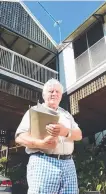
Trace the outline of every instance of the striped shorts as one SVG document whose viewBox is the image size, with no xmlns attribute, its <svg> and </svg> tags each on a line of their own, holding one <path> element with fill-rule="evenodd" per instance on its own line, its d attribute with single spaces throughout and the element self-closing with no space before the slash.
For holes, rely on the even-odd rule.
<svg viewBox="0 0 106 194">
<path fill-rule="evenodd" d="M 30 156 L 29 161 L 27 167 L 27 174 L 28 190 L 28 194 L 78 194 L 78 188 L 76 172 L 75 166 L 73 160 L 74 159 L 63 160 L 50 157 L 43 155 L 39 155 L 35 154 L 35 155 Z"/>
</svg>

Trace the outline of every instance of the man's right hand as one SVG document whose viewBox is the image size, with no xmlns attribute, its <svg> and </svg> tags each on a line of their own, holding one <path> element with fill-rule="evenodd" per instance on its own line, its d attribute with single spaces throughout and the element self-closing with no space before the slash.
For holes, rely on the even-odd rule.
<svg viewBox="0 0 106 194">
<path fill-rule="evenodd" d="M 16 140 L 16 144 L 17 143 L 25 147 L 26 147 L 34 149 L 34 148 L 41 149 L 54 149 L 56 147 L 58 140 L 58 139 L 59 138 L 48 135 L 46 138 L 42 139 L 43 140 L 33 138 L 28 132 L 24 132 L 26 133 L 21 133 L 21 134 L 17 136 Z"/>
<path fill-rule="evenodd" d="M 56 148 L 58 140 L 56 137 L 50 136 L 48 136 L 42 140 L 40 140 L 39 148 L 42 149 L 52 149 Z"/>
</svg>

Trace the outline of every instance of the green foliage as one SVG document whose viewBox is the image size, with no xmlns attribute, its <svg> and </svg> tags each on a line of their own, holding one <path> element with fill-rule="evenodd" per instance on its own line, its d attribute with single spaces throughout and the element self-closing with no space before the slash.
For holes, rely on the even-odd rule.
<svg viewBox="0 0 106 194">
<path fill-rule="evenodd" d="M 26 168 L 27 160 L 28 160 L 25 156 L 24 154 L 22 158 L 21 155 L 17 153 L 18 154 L 14 153 L 16 154 L 10 154 L 8 164 L 7 175 L 12 181 L 13 185 L 12 190 L 13 188 L 12 193 L 13 194 L 26 194 L 27 192 L 27 188 L 26 173 Z"/>
<path fill-rule="evenodd" d="M 13 190 L 12 189 L 12 194 L 25 194 L 27 193 L 27 189 L 26 174 L 26 164 L 25 162 L 26 158 L 24 159 L 24 156 L 23 158 L 19 157 L 21 156 L 17 157 L 17 153 L 15 157 L 14 158 L 14 154 L 12 155 L 10 154 L 8 158 L 8 160 L 7 162 L 7 158 L 5 157 L 0 158 L 0 173 L 3 175 L 5 175 L 6 162 L 7 163 L 8 161 L 6 176 L 7 177 L 9 177 L 12 181 L 13 186 L 12 188 Z"/>
<path fill-rule="evenodd" d="M 0 157 L 0 165 L 1 163 L 4 164 L 7 162 L 7 158 L 6 157 L 2 157 L 1 159 Z"/>
<path fill-rule="evenodd" d="M 3 174 L 4 174 L 5 170 L 6 162 L 7 162 L 7 158 L 6 157 L 2 157 L 1 159 L 0 157 L 0 173 Z"/>
<path fill-rule="evenodd" d="M 26 166 L 22 163 L 21 163 L 17 164 L 17 165 L 10 168 L 8 168 L 7 175 L 12 180 L 13 186 L 13 194 L 25 194 L 27 193 L 27 189 L 26 174 Z"/>
<path fill-rule="evenodd" d="M 25 178 L 26 174 L 26 167 L 22 164 L 24 163 L 20 163 L 10 168 L 8 168 L 7 173 L 8 175 L 14 182 Z"/>
<path fill-rule="evenodd" d="M 94 146 L 88 147 L 89 148 L 84 148 L 84 147 L 81 143 L 77 146 L 81 148 L 77 150 L 74 156 L 74 158 L 76 165 L 78 177 L 80 192 L 82 194 L 84 194 L 86 190 L 87 191 L 101 191 L 101 194 L 106 194 L 106 164 L 105 157 L 106 153 L 104 152 L 100 152 L 99 155 L 96 155 L 96 150 Z"/>
</svg>

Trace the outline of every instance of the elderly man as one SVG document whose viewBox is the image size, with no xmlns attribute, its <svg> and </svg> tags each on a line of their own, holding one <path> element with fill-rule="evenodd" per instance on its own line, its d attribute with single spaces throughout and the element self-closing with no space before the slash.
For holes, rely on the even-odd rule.
<svg viewBox="0 0 106 194">
<path fill-rule="evenodd" d="M 48 135 L 44 140 L 33 138 L 30 134 L 30 130 L 29 111 L 26 112 L 16 132 L 16 143 L 26 147 L 26 153 L 30 154 L 29 161 L 27 167 L 27 178 L 29 190 L 28 188 L 28 194 L 78 194 L 78 188 L 76 171 L 74 163 L 72 158 L 72 154 L 74 147 L 74 141 L 78 141 L 82 139 L 82 134 L 80 129 L 70 113 L 64 110 L 64 109 L 58 106 L 60 102 L 62 97 L 63 89 L 62 85 L 56 79 L 51 79 L 45 83 L 43 90 L 43 96 L 44 102 L 42 105 L 50 108 L 56 110 L 59 115 L 59 122 L 55 124 L 50 123 L 50 124 L 46 126 L 47 131 Z M 32 108 L 36 109 L 36 105 Z"/>
</svg>

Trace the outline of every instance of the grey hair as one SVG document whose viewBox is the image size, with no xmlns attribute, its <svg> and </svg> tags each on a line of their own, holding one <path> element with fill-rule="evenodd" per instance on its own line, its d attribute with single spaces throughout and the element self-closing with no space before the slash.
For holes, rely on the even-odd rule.
<svg viewBox="0 0 106 194">
<path fill-rule="evenodd" d="M 45 94 L 46 90 L 47 92 L 48 87 L 55 85 L 59 85 L 61 89 L 62 94 L 63 92 L 63 87 L 61 83 L 57 80 L 53 78 L 51 79 L 49 79 L 44 85 L 42 94 Z"/>
</svg>

